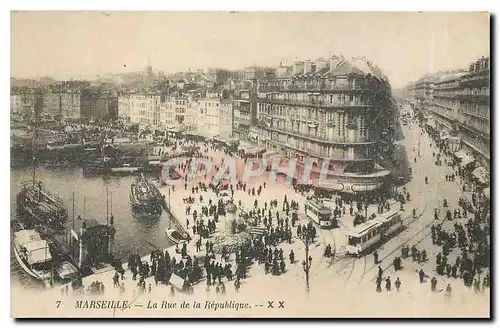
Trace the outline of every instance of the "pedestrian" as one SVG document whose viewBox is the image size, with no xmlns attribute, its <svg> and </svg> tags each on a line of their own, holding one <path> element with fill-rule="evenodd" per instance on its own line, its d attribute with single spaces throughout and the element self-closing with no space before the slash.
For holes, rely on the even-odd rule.
<svg viewBox="0 0 500 328">
<path fill-rule="evenodd" d="M 391 282 L 390 277 L 391 276 L 387 277 L 385 281 L 386 283 L 386 291 L 389 292 L 390 292 L 391 288 Z"/>
<path fill-rule="evenodd" d="M 451 296 L 452 289 L 450 284 L 448 284 L 446 288 L 446 292 L 445 294 L 449 299 Z"/>
<path fill-rule="evenodd" d="M 400 286 L 401 286 L 401 282 L 398 276 L 396 282 L 395 280 L 395 285 L 398 292 L 399 292 Z"/>
<path fill-rule="evenodd" d="M 237 292 L 239 292 L 240 286 L 240 282 L 239 278 L 237 278 L 234 283 L 236 293 Z"/>
<path fill-rule="evenodd" d="M 381 277 L 377 277 L 376 282 L 376 290 L 379 294 L 381 291 L 381 281 L 382 281 Z"/>
<path fill-rule="evenodd" d="M 437 281 L 437 280 L 434 276 L 431 280 L 431 291 L 434 292 L 436 291 Z"/>
<path fill-rule="evenodd" d="M 419 272 L 419 277 L 420 283 L 423 283 L 425 275 L 424 271 L 423 270 L 422 268 Z"/>
<path fill-rule="evenodd" d="M 378 263 L 378 257 L 379 259 L 378 253 L 376 250 L 373 254 L 374 258 L 374 264 L 377 265 Z"/>
</svg>

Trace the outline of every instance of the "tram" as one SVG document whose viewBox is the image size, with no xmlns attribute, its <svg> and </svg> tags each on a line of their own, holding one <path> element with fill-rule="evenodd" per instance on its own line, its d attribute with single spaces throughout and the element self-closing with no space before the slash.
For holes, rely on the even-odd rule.
<svg viewBox="0 0 500 328">
<path fill-rule="evenodd" d="M 348 234 L 348 241 L 346 247 L 346 253 L 352 255 L 358 256 L 367 250 L 381 242 L 387 237 L 400 231 L 403 227 L 403 222 L 400 211 L 395 210 L 387 212 L 382 216 L 366 222 L 356 227 L 353 231 Z"/>
<path fill-rule="evenodd" d="M 325 206 L 322 202 L 315 199 L 307 199 L 305 205 L 305 212 L 306 216 L 323 229 L 330 229 L 338 226 L 337 221 L 333 216 L 333 212 L 330 208 Z"/>
</svg>

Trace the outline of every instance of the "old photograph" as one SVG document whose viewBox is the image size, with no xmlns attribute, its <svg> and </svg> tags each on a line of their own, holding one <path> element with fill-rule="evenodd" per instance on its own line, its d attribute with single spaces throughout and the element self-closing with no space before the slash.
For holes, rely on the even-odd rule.
<svg viewBox="0 0 500 328">
<path fill-rule="evenodd" d="M 20 318 L 490 318 L 491 293 L 490 165 L 491 161 L 490 14 L 485 12 L 232 12 L 11 11 L 10 142 L 10 244 L 11 317 Z"/>
</svg>

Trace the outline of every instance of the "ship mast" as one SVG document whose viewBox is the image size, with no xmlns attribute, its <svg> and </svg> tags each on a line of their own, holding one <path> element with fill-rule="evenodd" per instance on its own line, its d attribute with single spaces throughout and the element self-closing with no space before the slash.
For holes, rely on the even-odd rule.
<svg viewBox="0 0 500 328">
<path fill-rule="evenodd" d="M 37 90 L 35 94 L 34 100 L 34 104 L 33 109 L 34 109 L 33 122 L 33 137 L 31 145 L 31 149 L 33 158 L 33 185 L 35 185 L 36 177 L 36 140 L 38 136 L 38 130 L 39 120 L 41 109 L 40 107 L 43 105 L 43 101 L 40 100 L 41 96 L 41 91 Z"/>
<path fill-rule="evenodd" d="M 72 229 L 74 232 L 75 228 L 75 193 L 73 190 L 72 197 Z M 72 250 L 73 239 L 70 234 L 70 246 Z"/>
<path fill-rule="evenodd" d="M 83 202 L 83 220 L 85 220 L 86 203 L 86 198 L 84 195 Z"/>
<path fill-rule="evenodd" d="M 113 215 L 113 200 L 112 191 L 110 194 L 110 212 L 112 218 Z"/>
<path fill-rule="evenodd" d="M 106 215 L 107 225 L 109 225 L 109 209 L 108 192 L 108 188 L 106 188 Z"/>
</svg>

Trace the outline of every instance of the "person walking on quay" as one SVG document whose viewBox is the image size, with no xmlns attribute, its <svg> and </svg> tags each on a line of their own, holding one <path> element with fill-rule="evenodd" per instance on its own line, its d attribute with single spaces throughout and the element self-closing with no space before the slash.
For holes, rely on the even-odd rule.
<svg viewBox="0 0 500 328">
<path fill-rule="evenodd" d="M 378 263 L 379 257 L 378 253 L 376 250 L 373 254 L 374 258 L 374 263 L 376 266 L 379 262 Z"/>
<path fill-rule="evenodd" d="M 399 292 L 400 286 L 401 286 L 401 282 L 399 278 L 398 276 L 395 282 L 395 285 L 398 292 Z"/>
</svg>

